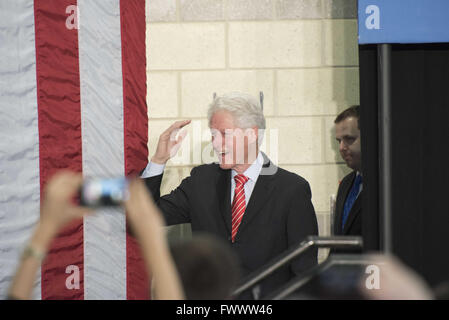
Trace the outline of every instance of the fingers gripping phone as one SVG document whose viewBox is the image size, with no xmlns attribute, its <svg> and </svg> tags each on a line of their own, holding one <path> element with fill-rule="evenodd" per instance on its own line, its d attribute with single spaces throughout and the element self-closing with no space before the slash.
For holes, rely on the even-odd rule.
<svg viewBox="0 0 449 320">
<path fill-rule="evenodd" d="M 80 205 L 88 207 L 119 206 L 129 198 L 128 181 L 125 177 L 120 178 L 104 179 L 94 178 L 86 179 L 80 189 Z"/>
</svg>

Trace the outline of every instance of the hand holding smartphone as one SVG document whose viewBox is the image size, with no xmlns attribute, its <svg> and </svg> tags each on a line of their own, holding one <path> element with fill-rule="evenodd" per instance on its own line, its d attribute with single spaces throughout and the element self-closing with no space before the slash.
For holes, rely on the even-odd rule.
<svg viewBox="0 0 449 320">
<path fill-rule="evenodd" d="M 129 183 L 128 179 L 122 177 L 120 178 L 111 178 L 107 179 L 93 178 L 87 178 L 80 189 L 80 205 L 87 207 L 92 207 L 92 208 L 108 206 L 119 206 L 129 199 L 129 189 L 128 187 Z"/>
</svg>

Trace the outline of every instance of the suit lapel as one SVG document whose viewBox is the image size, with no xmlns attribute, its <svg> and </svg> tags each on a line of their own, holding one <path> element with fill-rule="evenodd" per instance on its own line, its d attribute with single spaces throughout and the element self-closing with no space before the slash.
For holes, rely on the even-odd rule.
<svg viewBox="0 0 449 320">
<path fill-rule="evenodd" d="M 361 209 L 362 201 L 362 191 L 357 198 L 352 207 L 348 215 L 348 217 L 343 230 L 343 234 L 347 234 L 352 224 L 356 217 L 359 213 Z"/>
<path fill-rule="evenodd" d="M 231 170 L 225 170 L 219 169 L 219 174 L 217 182 L 217 194 L 219 209 L 224 220 L 229 235 L 231 232 L 231 194 L 230 196 L 231 188 Z"/>
<path fill-rule="evenodd" d="M 337 234 L 343 234 L 342 231 L 342 220 L 345 202 L 349 193 L 353 182 L 355 178 L 356 174 L 355 172 L 352 172 L 350 176 L 346 181 L 342 182 L 341 189 L 342 187 L 341 193 L 342 201 L 339 201 L 336 210 L 336 216 L 335 223 L 336 225 L 334 226 L 336 235 Z M 348 224 L 346 223 L 345 227 Z"/>
</svg>

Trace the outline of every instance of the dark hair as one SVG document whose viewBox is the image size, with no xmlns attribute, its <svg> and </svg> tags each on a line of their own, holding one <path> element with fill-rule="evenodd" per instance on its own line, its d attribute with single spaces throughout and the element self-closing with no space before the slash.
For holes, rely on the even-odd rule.
<svg viewBox="0 0 449 320">
<path fill-rule="evenodd" d="M 239 268 L 237 258 L 228 245 L 219 239 L 211 235 L 202 234 L 196 235 L 190 240 L 174 243 L 171 244 L 171 252 L 181 280 L 187 300 L 218 300 L 229 299 L 239 280 Z"/>
<path fill-rule="evenodd" d="M 359 110 L 360 106 L 358 105 L 354 105 L 341 112 L 336 118 L 334 121 L 335 124 L 339 123 L 348 118 L 353 117 L 358 119 L 359 120 L 360 119 L 360 115 Z M 359 122 L 358 120 L 358 124 L 360 128 Z"/>
</svg>

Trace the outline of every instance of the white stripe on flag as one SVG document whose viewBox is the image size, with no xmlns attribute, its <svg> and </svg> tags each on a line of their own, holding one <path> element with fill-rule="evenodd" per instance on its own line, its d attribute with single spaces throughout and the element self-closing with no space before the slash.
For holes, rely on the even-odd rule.
<svg viewBox="0 0 449 320">
<path fill-rule="evenodd" d="M 40 216 L 39 146 L 36 73 L 34 12 L 33 1 L 24 0 L 0 1 L 0 137 L 0 201 L 1 205 L 0 216 L 0 299 L 5 298 L 20 257 L 21 252 Z M 33 293 L 33 299 L 40 299 L 40 271 L 39 269 Z"/>
<path fill-rule="evenodd" d="M 115 177 L 124 175 L 123 92 L 122 81 L 121 48 L 120 8 L 119 0 L 78 0 L 80 29 L 79 36 L 81 103 L 83 158 L 83 176 Z M 125 217 L 122 209 L 101 209 L 94 215 L 84 219 L 84 279 L 85 299 L 126 299 L 126 246 Z"/>
</svg>

